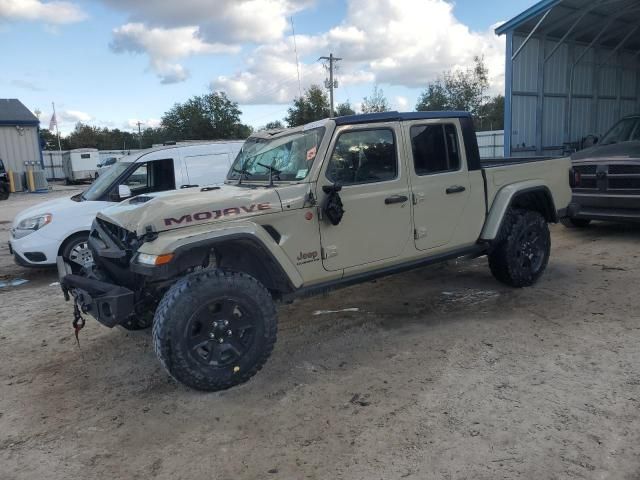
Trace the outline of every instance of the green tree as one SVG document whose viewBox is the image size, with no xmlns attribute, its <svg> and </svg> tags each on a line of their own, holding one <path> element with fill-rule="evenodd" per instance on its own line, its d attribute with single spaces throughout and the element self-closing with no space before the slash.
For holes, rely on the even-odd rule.
<svg viewBox="0 0 640 480">
<path fill-rule="evenodd" d="M 353 115 L 356 113 L 355 111 L 348 100 L 347 101 L 340 104 L 336 107 L 335 116 L 342 116 Z"/>
<path fill-rule="evenodd" d="M 250 127 L 241 124 L 240 119 L 241 112 L 237 103 L 230 100 L 224 92 L 213 92 L 205 95 L 192 97 L 182 104 L 178 103 L 162 116 L 162 127 L 168 136 L 174 140 L 200 140 L 223 139 L 244 138 L 252 133 Z"/>
<path fill-rule="evenodd" d="M 361 107 L 363 113 L 379 113 L 389 111 L 389 105 L 387 100 L 382 89 L 378 88 L 375 84 L 373 90 L 371 97 L 364 97 Z"/>
<path fill-rule="evenodd" d="M 295 98 L 292 106 L 288 109 L 288 113 L 284 120 L 290 128 L 325 118 L 329 117 L 330 108 L 327 95 L 321 87 L 317 85 L 312 85 L 307 89 L 302 97 Z"/>
<path fill-rule="evenodd" d="M 59 146 L 58 141 L 56 134 L 47 129 L 40 129 L 39 132 L 40 138 L 40 142 L 43 150 L 58 150 Z M 63 151 L 69 149 L 67 138 L 60 136 L 60 147 Z"/>
<path fill-rule="evenodd" d="M 488 71 L 484 63 L 483 57 L 474 57 L 474 67 L 459 71 L 447 71 L 439 78 L 429 84 L 420 96 L 416 106 L 416 111 L 455 110 L 467 111 L 477 116 L 487 99 L 486 94 L 488 87 Z"/>
<path fill-rule="evenodd" d="M 497 95 L 483 105 L 481 107 L 477 117 L 476 126 L 479 131 L 496 130 L 500 130 L 504 128 L 504 113 L 505 99 L 503 95 Z"/>
<path fill-rule="evenodd" d="M 277 121 L 272 121 L 267 123 L 262 129 L 263 130 L 269 130 L 284 129 L 284 124 L 279 120 L 275 120 Z"/>
</svg>

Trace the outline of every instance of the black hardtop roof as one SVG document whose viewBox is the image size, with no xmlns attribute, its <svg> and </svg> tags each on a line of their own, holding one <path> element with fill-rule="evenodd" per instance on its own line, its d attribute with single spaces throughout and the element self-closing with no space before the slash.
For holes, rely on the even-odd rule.
<svg viewBox="0 0 640 480">
<path fill-rule="evenodd" d="M 438 111 L 416 112 L 403 112 L 392 111 L 388 112 L 351 115 L 333 118 L 337 126 L 343 125 L 367 123 L 386 122 L 394 121 L 411 120 L 439 119 L 450 118 L 471 118 L 471 113 L 460 111 Z"/>
</svg>

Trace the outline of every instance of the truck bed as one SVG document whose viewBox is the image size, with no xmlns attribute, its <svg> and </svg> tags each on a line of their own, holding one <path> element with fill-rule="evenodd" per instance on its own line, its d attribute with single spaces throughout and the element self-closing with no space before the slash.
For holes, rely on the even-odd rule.
<svg viewBox="0 0 640 480">
<path fill-rule="evenodd" d="M 490 168 L 503 166 L 508 165 L 527 163 L 551 160 L 563 157 L 551 157 L 539 156 L 537 157 L 506 157 L 484 158 L 480 158 L 480 163 L 482 168 Z"/>
<path fill-rule="evenodd" d="M 519 185 L 526 189 L 528 185 L 546 185 L 552 195 L 556 208 L 563 208 L 570 203 L 571 191 L 568 187 L 569 183 L 569 175 L 571 168 L 571 159 L 567 157 L 552 158 L 548 157 L 513 157 L 502 159 L 490 159 L 480 160 L 486 184 L 487 204 L 487 210 L 490 211 L 496 197 L 505 186 Z"/>
</svg>

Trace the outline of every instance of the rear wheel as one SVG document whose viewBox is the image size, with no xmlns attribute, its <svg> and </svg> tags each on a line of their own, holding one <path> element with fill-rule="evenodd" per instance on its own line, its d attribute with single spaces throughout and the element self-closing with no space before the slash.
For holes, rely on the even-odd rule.
<svg viewBox="0 0 640 480">
<path fill-rule="evenodd" d="M 565 227 L 570 228 L 585 228 L 589 226 L 591 222 L 591 219 L 573 218 L 564 218 L 560 221 Z"/>
<path fill-rule="evenodd" d="M 93 262 L 92 254 L 88 246 L 88 233 L 82 232 L 83 233 L 75 234 L 66 240 L 61 249 L 61 256 L 70 263 L 74 272 L 78 272 L 82 270 L 82 268 L 90 266 Z"/>
<path fill-rule="evenodd" d="M 193 273 L 174 284 L 164 296 L 156 312 L 153 325 L 153 338 L 156 354 L 168 373 L 177 380 L 192 388 L 207 391 L 222 390 L 245 382 L 261 369 L 272 352 L 276 340 L 277 328 L 276 309 L 269 291 L 253 277 L 243 273 L 211 269 Z"/>
<path fill-rule="evenodd" d="M 550 235 L 547 222 L 539 212 L 517 209 L 509 209 L 506 215 L 498 238 L 489 255 L 489 263 L 491 271 L 496 279 L 510 286 L 517 287 L 523 287 L 533 285 L 543 273 L 547 265 L 550 253 Z"/>
</svg>

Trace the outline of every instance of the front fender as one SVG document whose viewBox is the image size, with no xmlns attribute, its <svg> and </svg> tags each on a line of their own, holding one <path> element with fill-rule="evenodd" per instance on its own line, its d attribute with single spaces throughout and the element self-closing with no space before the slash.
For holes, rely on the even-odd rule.
<svg viewBox="0 0 640 480">
<path fill-rule="evenodd" d="M 480 238 L 483 241 L 489 241 L 496 238 L 500 229 L 503 220 L 508 209 L 512 204 L 514 199 L 520 194 L 539 191 L 543 191 L 549 198 L 553 204 L 553 197 L 549 188 L 545 181 L 541 180 L 528 180 L 507 185 L 500 190 L 495 196 L 483 228 Z"/>
<path fill-rule="evenodd" d="M 213 248 L 218 244 L 225 242 L 244 241 L 248 240 L 257 243 L 271 259 L 282 271 L 293 288 L 299 288 L 303 282 L 301 275 L 280 247 L 263 227 L 250 221 L 244 221 L 231 224 L 220 224 L 213 230 L 209 224 L 206 228 L 200 227 L 186 228 L 163 232 L 154 240 L 143 244 L 138 251 L 142 253 L 157 255 L 173 253 L 178 257 L 184 255 L 192 249 Z"/>
</svg>

